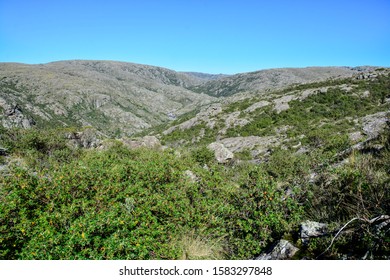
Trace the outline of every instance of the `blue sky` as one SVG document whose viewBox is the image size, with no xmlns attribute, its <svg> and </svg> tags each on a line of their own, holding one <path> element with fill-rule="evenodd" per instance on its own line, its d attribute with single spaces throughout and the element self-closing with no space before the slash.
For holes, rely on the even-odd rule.
<svg viewBox="0 0 390 280">
<path fill-rule="evenodd" d="M 213 73 L 230 73 L 246 72 L 269 68 L 319 66 L 352 66 L 365 65 L 390 66 L 390 0 L 349 1 L 341 0 L 306 1 L 250 0 L 225 1 L 219 0 L 132 0 L 124 1 L 116 0 L 94 1 L 72 0 L 0 0 L 0 62 L 42 63 L 70 59 L 87 59 L 116 60 L 161 66 L 180 71 L 193 71 Z"/>
</svg>

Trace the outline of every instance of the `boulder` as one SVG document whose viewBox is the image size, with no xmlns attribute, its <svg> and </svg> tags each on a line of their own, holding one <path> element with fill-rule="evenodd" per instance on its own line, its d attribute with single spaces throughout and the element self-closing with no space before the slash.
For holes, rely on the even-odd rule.
<svg viewBox="0 0 390 280">
<path fill-rule="evenodd" d="M 250 113 L 260 108 L 262 108 L 267 106 L 271 103 L 269 102 L 264 100 L 253 104 L 244 110 L 244 112 L 249 113 Z"/>
<path fill-rule="evenodd" d="M 262 137 L 256 136 L 250 136 L 244 137 L 238 136 L 240 137 L 233 137 L 221 139 L 220 142 L 222 144 L 228 149 L 233 152 L 240 152 L 244 150 L 251 150 L 256 149 L 258 154 L 266 152 L 270 148 L 279 145 L 280 139 L 274 136 L 266 136 Z"/>
<path fill-rule="evenodd" d="M 35 120 L 31 117 L 25 116 L 21 107 L 17 104 L 8 105 L 4 104 L 3 106 L 4 110 L 2 121 L 2 125 L 7 128 L 19 128 L 28 129 L 35 125 L 36 124 Z"/>
<path fill-rule="evenodd" d="M 219 163 L 227 163 L 231 161 L 234 157 L 234 154 L 229 150 L 221 143 L 215 142 L 212 143 L 208 145 L 208 149 L 214 152 L 215 158 Z"/>
<path fill-rule="evenodd" d="M 323 236 L 327 234 L 327 224 L 317 222 L 313 221 L 306 221 L 300 224 L 300 235 L 302 243 L 306 245 L 309 241 L 310 238 Z"/>
<path fill-rule="evenodd" d="M 278 114 L 281 112 L 289 109 L 289 105 L 288 103 L 293 100 L 296 100 L 297 98 L 296 96 L 292 95 L 288 95 L 281 97 L 277 99 L 273 100 L 274 104 L 274 109 Z"/>
<path fill-rule="evenodd" d="M 87 148 L 87 149 L 91 148 L 95 148 L 101 145 L 101 141 L 98 137 L 98 133 L 95 129 L 89 128 L 87 128 L 80 132 L 74 132 L 68 133 L 66 137 L 70 140 L 70 144 L 74 147 L 83 148 Z"/>
<path fill-rule="evenodd" d="M 366 135 L 370 138 L 374 138 L 378 136 L 382 130 L 383 131 L 386 128 L 388 120 L 387 116 L 387 112 L 380 112 L 370 115 L 368 115 L 362 118 L 363 126 L 363 130 Z"/>
<path fill-rule="evenodd" d="M 145 136 L 141 138 L 137 138 L 129 139 L 125 138 L 121 139 L 124 145 L 132 149 L 144 147 L 149 148 L 158 149 L 162 149 L 162 146 L 160 142 L 157 137 L 153 136 Z"/>
<path fill-rule="evenodd" d="M 326 94 L 328 89 L 326 88 L 321 88 L 319 91 L 320 94 Z"/>
<path fill-rule="evenodd" d="M 254 259 L 256 260 L 281 260 L 290 259 L 300 250 L 288 241 L 282 239 L 274 246 L 270 252 L 265 254 L 265 253 Z"/>
<path fill-rule="evenodd" d="M 356 131 L 356 132 L 349 133 L 349 138 L 352 142 L 356 142 L 361 140 L 363 137 L 363 136 L 360 131 Z"/>
</svg>

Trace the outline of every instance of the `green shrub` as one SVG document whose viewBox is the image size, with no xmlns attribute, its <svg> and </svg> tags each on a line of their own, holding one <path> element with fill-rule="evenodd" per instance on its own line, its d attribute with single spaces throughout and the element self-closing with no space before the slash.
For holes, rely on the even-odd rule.
<svg viewBox="0 0 390 280">
<path fill-rule="evenodd" d="M 202 166 L 211 162 L 214 161 L 214 152 L 210 150 L 205 146 L 201 146 L 201 147 L 195 149 L 191 151 L 191 155 L 194 160 Z"/>
<path fill-rule="evenodd" d="M 229 243 L 231 247 L 233 257 L 240 259 L 247 259 L 255 255 L 257 255 L 273 242 L 281 238 L 284 233 L 291 231 L 296 225 L 300 219 L 302 214 L 302 209 L 293 198 L 285 195 L 284 190 L 278 188 L 275 181 L 270 177 L 264 175 L 260 169 L 254 168 L 248 172 L 248 177 L 245 183 L 239 187 L 239 195 L 234 198 L 233 203 L 234 207 L 233 211 L 230 215 L 229 226 Z"/>
<path fill-rule="evenodd" d="M 238 188 L 230 182 L 223 167 L 212 162 L 210 152 L 204 148 L 196 151 L 191 158 L 184 156 L 179 158 L 169 151 L 162 152 L 142 149 L 130 150 L 118 144 L 105 151 L 91 150 L 69 160 L 53 165 L 43 165 L 35 172 L 20 167 L 10 166 L 9 176 L 0 177 L 0 259 L 177 259 L 188 253 L 188 242 L 202 243 L 207 240 L 207 244 L 219 244 L 217 251 L 213 250 L 209 257 L 248 258 L 259 252 L 285 230 L 289 228 L 290 222 L 295 221 L 299 209 L 291 199 L 284 200 L 282 191 L 277 190 L 273 181 L 253 172 L 246 176 Z M 197 182 L 189 182 L 183 171 L 191 169 L 199 178 Z M 29 145 L 42 151 L 42 147 L 32 140 Z M 202 168 L 202 163 L 208 163 L 209 169 Z"/>
<path fill-rule="evenodd" d="M 270 175 L 280 180 L 285 180 L 289 181 L 299 179 L 300 182 L 304 177 L 308 175 L 310 170 L 311 164 L 311 159 L 309 155 L 303 154 L 296 154 L 291 151 L 279 149 L 276 149 L 272 154 L 269 159 L 265 166 L 265 168 Z"/>
</svg>

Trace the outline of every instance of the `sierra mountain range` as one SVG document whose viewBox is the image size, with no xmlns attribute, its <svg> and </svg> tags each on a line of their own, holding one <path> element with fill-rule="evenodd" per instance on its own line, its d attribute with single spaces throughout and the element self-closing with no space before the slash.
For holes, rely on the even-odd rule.
<svg viewBox="0 0 390 280">
<path fill-rule="evenodd" d="M 173 120 L 188 112 L 199 110 L 209 104 L 225 102 L 249 96 L 254 96 L 293 85 L 345 78 L 360 75 L 374 71 L 375 67 L 320 67 L 275 69 L 232 75 L 217 75 L 189 72 L 178 72 L 164 68 L 123 62 L 104 61 L 72 60 L 33 65 L 13 63 L 0 63 L 0 120 L 5 127 L 22 127 L 27 128 L 33 125 L 40 127 L 51 126 L 91 126 L 108 136 L 131 136 L 144 130 Z"/>
<path fill-rule="evenodd" d="M 164 68 L 123 62 L 74 60 L 35 65 L 0 62 L 0 259 L 340 259 L 389 259 L 390 207 L 390 67 L 318 67 L 273 69 L 233 75 L 178 72 Z"/>
</svg>

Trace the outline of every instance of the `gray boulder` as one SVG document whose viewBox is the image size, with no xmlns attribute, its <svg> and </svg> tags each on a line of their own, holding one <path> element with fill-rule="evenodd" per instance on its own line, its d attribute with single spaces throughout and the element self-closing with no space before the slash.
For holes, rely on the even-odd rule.
<svg viewBox="0 0 390 280">
<path fill-rule="evenodd" d="M 362 119 L 363 125 L 363 130 L 366 135 L 370 138 L 374 138 L 378 136 L 382 130 L 383 131 L 386 128 L 388 120 L 387 116 L 386 116 L 388 112 L 381 112 L 366 116 Z"/>
<path fill-rule="evenodd" d="M 88 148 L 96 148 L 100 146 L 101 145 L 101 141 L 98 137 L 98 133 L 95 129 L 89 128 L 87 128 L 80 132 L 72 132 L 67 134 L 66 136 L 70 141 L 70 145 L 73 147 L 90 149 Z"/>
<path fill-rule="evenodd" d="M 254 259 L 259 260 L 281 260 L 290 259 L 300 250 L 288 241 L 282 239 L 275 245 L 269 253 L 261 255 Z"/>
<path fill-rule="evenodd" d="M 297 99 L 297 97 L 293 95 L 288 95 L 281 97 L 274 100 L 273 101 L 275 105 L 274 106 L 274 110 L 278 113 L 289 109 L 289 102 L 293 100 Z"/>
<path fill-rule="evenodd" d="M 130 139 L 124 138 L 120 140 L 124 143 L 124 145 L 132 149 L 144 147 L 149 148 L 158 149 L 162 149 L 162 147 L 161 143 L 156 136 L 145 136 L 141 138 L 138 138 Z"/>
<path fill-rule="evenodd" d="M 0 107 L 3 107 L 4 111 L 3 115 L 0 118 L 3 126 L 7 128 L 21 128 L 28 129 L 35 125 L 36 124 L 35 120 L 31 117 L 25 116 L 22 109 L 18 104 L 14 104 L 10 105 L 4 104 L 4 105 Z"/>
<path fill-rule="evenodd" d="M 208 149 L 214 152 L 215 158 L 219 163 L 227 163 L 231 161 L 234 157 L 234 154 L 229 150 L 221 143 L 215 142 L 212 143 L 208 145 Z"/>
<path fill-rule="evenodd" d="M 300 236 L 303 244 L 307 244 L 308 243 L 310 238 L 323 236 L 327 234 L 327 224 L 315 222 L 313 221 L 304 221 L 300 226 Z"/>
</svg>

